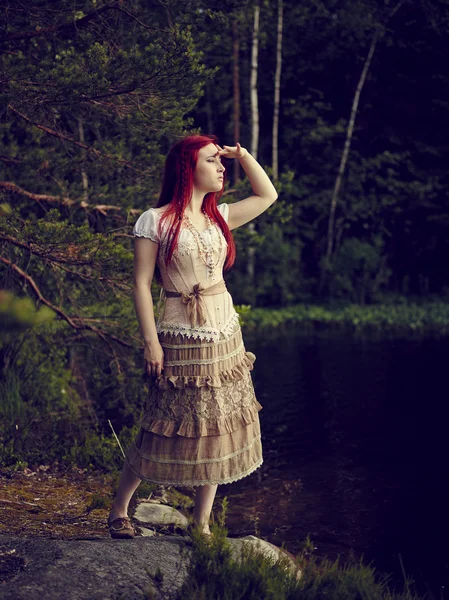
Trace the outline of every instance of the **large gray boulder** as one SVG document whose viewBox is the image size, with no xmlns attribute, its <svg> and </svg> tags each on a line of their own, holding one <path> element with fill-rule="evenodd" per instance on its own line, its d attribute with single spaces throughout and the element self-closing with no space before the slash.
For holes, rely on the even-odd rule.
<svg viewBox="0 0 449 600">
<path fill-rule="evenodd" d="M 7 600 L 108 600 L 132 600 L 146 598 L 157 600 L 173 600 L 187 576 L 187 568 L 191 554 L 189 537 L 158 535 L 152 531 L 140 536 L 125 540 L 98 538 L 78 540 L 60 540 L 41 537 L 25 537 L 0 535 L 0 600 Z M 236 560 L 240 557 L 243 543 L 253 545 L 258 551 L 276 560 L 284 551 L 273 545 L 254 536 L 242 538 L 228 538 Z M 290 570 L 299 577 L 301 572 L 290 558 Z M 142 520 L 150 525 L 159 525 L 151 521 L 148 512 Z M 159 570 L 163 577 L 157 575 Z"/>
<path fill-rule="evenodd" d="M 88 540 L 58 540 L 40 537 L 25 537 L 0 535 L 0 576 L 3 583 L 0 587 L 0 599 L 5 600 L 84 600 L 131 600 L 151 597 L 158 600 L 169 600 L 180 588 L 187 574 L 186 566 L 190 551 L 186 539 L 178 536 L 137 537 L 125 540 L 99 538 Z M 158 568 L 162 573 L 162 583 L 158 586 L 158 579 L 154 577 Z M 153 590 L 153 596 L 147 594 Z"/>
</svg>

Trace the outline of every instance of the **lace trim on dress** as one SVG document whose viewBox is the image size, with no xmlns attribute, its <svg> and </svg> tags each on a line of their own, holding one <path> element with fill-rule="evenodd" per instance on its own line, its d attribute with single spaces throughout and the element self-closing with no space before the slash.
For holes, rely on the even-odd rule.
<svg viewBox="0 0 449 600">
<path fill-rule="evenodd" d="M 196 365 L 208 365 L 224 361 L 240 354 L 243 349 L 244 351 L 244 345 L 242 341 L 241 344 L 235 349 L 229 353 L 212 358 L 208 359 L 192 359 L 186 360 L 168 361 L 164 361 L 164 366 L 169 366 Z"/>
<path fill-rule="evenodd" d="M 204 231 L 200 235 L 209 252 L 216 253 L 220 252 L 220 251 L 216 244 L 221 235 L 225 251 L 228 245 L 221 230 L 213 226 Z M 176 249 L 173 255 L 175 257 L 188 255 L 198 252 L 198 247 L 191 231 L 187 228 L 181 230 L 181 233 L 187 232 L 187 239 L 179 239 L 177 245 Z M 169 244 L 168 240 L 165 236 L 160 242 L 159 254 L 163 257 Z"/>
<path fill-rule="evenodd" d="M 146 231 L 140 230 L 134 230 L 133 235 L 139 237 L 144 237 L 153 241 L 157 243 L 158 243 L 158 241 L 155 236 L 151 234 Z"/>
<path fill-rule="evenodd" d="M 229 337 L 228 339 L 222 339 L 218 342 L 202 343 L 195 342 L 197 343 L 188 344 L 182 343 L 182 350 L 191 349 L 198 349 L 217 348 L 217 344 L 226 344 L 230 342 L 235 337 L 239 334 L 239 329 L 236 329 Z M 172 349 L 178 350 L 180 347 L 179 343 L 173 344 L 168 343 L 165 341 L 161 341 L 161 345 L 163 348 Z"/>
<path fill-rule="evenodd" d="M 221 334 L 226 338 L 224 339 L 229 339 L 234 332 L 234 329 L 239 322 L 239 314 L 236 312 L 234 312 L 230 319 L 221 330 Z"/>
<path fill-rule="evenodd" d="M 157 333 L 167 333 L 175 335 L 181 335 L 188 338 L 199 339 L 208 341 L 217 342 L 222 338 L 228 339 L 234 332 L 235 327 L 239 322 L 239 316 L 237 312 L 234 312 L 230 319 L 221 330 L 215 328 L 199 327 L 192 327 L 189 325 L 184 325 L 175 323 L 163 322 L 157 324 Z"/>
<path fill-rule="evenodd" d="M 144 459 L 153 462 L 163 464 L 187 464 L 191 465 L 204 464 L 213 464 L 223 462 L 241 454 L 248 451 L 253 445 L 261 440 L 261 435 L 258 435 L 247 445 L 227 455 L 216 458 L 212 458 L 195 460 L 187 460 L 165 459 L 159 459 L 152 456 L 147 455 L 139 451 L 140 456 Z"/>
<path fill-rule="evenodd" d="M 162 436 L 171 437 L 181 436 L 190 438 L 230 433 L 250 424 L 256 420 L 257 414 L 263 407 L 256 399 L 251 379 L 250 368 L 246 363 L 241 365 L 241 377 L 220 386 L 203 385 L 197 387 L 186 385 L 175 385 L 181 377 L 171 376 L 175 380 L 171 386 L 167 381 L 161 381 L 159 388 L 150 388 L 147 408 L 139 421 L 140 428 Z"/>
<path fill-rule="evenodd" d="M 175 255 L 183 256 L 185 255 L 189 255 L 195 252 L 196 250 L 196 245 L 194 241 L 178 241 L 177 249 L 176 250 Z"/>
<path fill-rule="evenodd" d="M 235 482 L 251 474 L 263 464 L 263 457 L 259 460 L 251 467 L 235 476 L 223 479 L 216 479 L 196 480 L 191 482 L 185 483 L 177 481 L 163 480 L 159 480 L 147 477 L 137 472 L 137 470 L 131 465 L 129 460 L 126 457 L 125 459 L 133 473 L 143 480 L 161 485 L 174 486 L 184 488 L 188 488 L 206 485 L 227 484 Z"/>
<path fill-rule="evenodd" d="M 246 351 L 243 357 L 242 363 L 238 364 L 231 368 L 214 375 L 164 375 L 162 374 L 150 383 L 164 390 L 171 388 L 183 389 L 214 388 L 220 388 L 227 385 L 232 382 L 238 381 L 246 377 L 247 373 L 253 369 L 253 365 L 256 359 L 255 355 L 252 352 Z M 251 388 L 247 391 L 251 392 Z"/>
</svg>

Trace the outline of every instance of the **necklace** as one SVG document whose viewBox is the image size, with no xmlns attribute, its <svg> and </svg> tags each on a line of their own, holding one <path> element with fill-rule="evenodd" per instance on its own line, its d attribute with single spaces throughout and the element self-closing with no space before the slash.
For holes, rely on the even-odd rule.
<svg viewBox="0 0 449 600">
<path fill-rule="evenodd" d="M 198 249 L 200 258 L 206 266 L 208 271 L 208 275 L 212 280 L 216 280 L 217 276 L 216 270 L 222 255 L 223 245 L 223 241 L 221 233 L 218 229 L 216 223 L 213 223 L 214 227 L 218 230 L 219 236 L 219 248 L 217 257 L 215 261 L 213 255 L 214 250 L 212 246 L 205 243 L 200 232 L 194 227 L 189 218 L 185 213 L 184 217 L 187 227 L 191 232 L 196 242 Z M 207 213 L 203 210 L 208 225 L 207 229 L 212 228 L 212 223 Z"/>
</svg>

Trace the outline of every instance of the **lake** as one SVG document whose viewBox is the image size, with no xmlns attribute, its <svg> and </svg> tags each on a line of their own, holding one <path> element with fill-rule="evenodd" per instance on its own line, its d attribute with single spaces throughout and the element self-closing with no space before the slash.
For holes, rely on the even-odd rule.
<svg viewBox="0 0 449 600">
<path fill-rule="evenodd" d="M 316 548 L 315 555 L 333 558 L 363 557 L 366 563 L 372 561 L 377 570 L 393 574 L 392 584 L 400 585 L 402 581 L 400 558 L 408 575 L 413 577 L 420 593 L 431 591 L 438 600 L 449 599 L 449 503 L 447 422 L 448 413 L 449 339 L 404 338 L 326 331 L 307 333 L 291 330 L 281 332 L 244 335 L 246 349 L 256 354 L 253 380 L 258 400 L 264 407 L 260 414 L 265 464 L 252 475 L 232 484 L 219 486 L 215 510 L 224 496 L 228 496 L 229 506 L 226 522 L 230 535 L 254 534 L 256 527 L 261 536 L 296 553 L 308 533 Z"/>
</svg>

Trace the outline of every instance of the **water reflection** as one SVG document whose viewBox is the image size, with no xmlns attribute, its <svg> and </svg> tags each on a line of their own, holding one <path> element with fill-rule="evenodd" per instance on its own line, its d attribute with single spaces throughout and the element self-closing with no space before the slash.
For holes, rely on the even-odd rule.
<svg viewBox="0 0 449 600">
<path fill-rule="evenodd" d="M 367 562 L 373 560 L 377 568 L 393 574 L 397 582 L 402 581 L 399 557 L 403 560 L 407 573 L 414 577 L 423 593 L 427 583 L 439 599 L 441 585 L 448 587 L 448 503 L 446 421 L 446 373 L 449 363 L 449 340 L 378 338 L 331 332 L 307 334 L 291 331 L 268 336 L 245 335 L 245 346 L 257 355 L 253 379 L 258 399 L 264 407 L 260 414 L 263 434 L 264 464 L 255 474 L 231 485 L 219 486 L 217 498 L 227 496 L 230 501 L 227 522 L 231 534 L 245 535 L 259 530 L 260 534 L 276 544 L 284 543 L 292 552 L 296 552 L 309 533 L 320 556 L 364 557 Z"/>
</svg>

